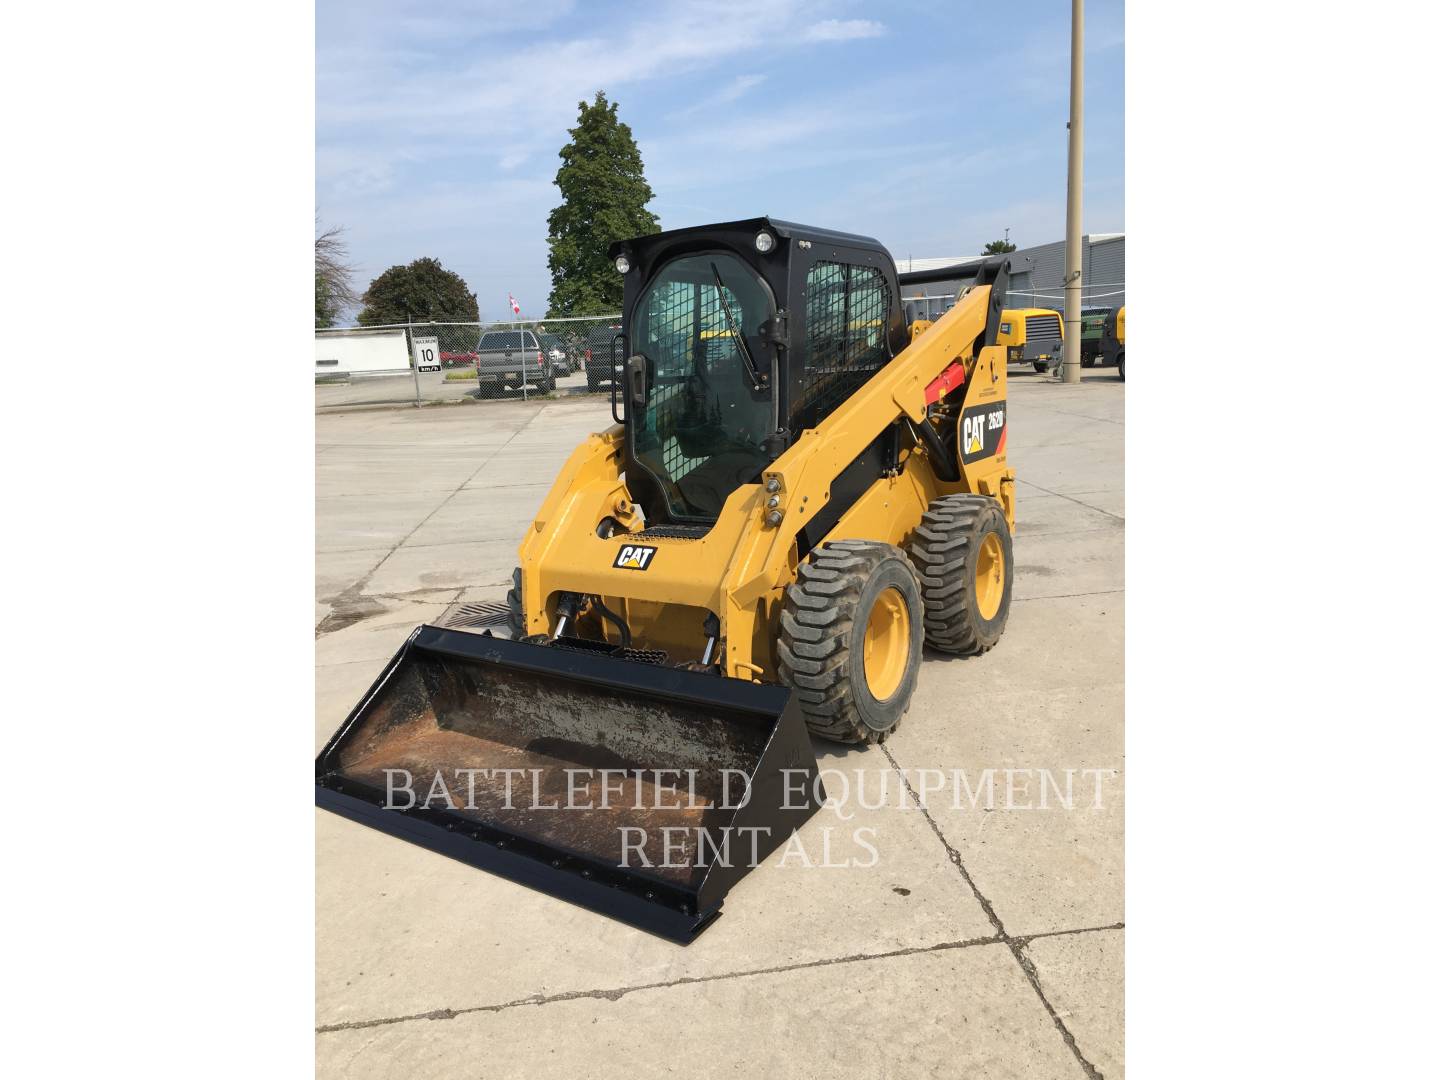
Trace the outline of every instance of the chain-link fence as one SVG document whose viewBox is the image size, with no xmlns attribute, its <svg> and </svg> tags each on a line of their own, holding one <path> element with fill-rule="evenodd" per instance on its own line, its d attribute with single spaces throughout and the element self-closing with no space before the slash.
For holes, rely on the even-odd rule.
<svg viewBox="0 0 1440 1080">
<path fill-rule="evenodd" d="M 328 408 L 372 404 L 460 402 L 483 400 L 530 400 L 590 393 L 609 393 L 619 355 L 614 342 L 622 326 L 618 315 L 486 323 L 424 322 L 316 331 L 316 408 Z"/>
<path fill-rule="evenodd" d="M 316 407 L 321 409 L 361 405 L 543 399 L 609 391 L 622 359 L 614 345 L 622 327 L 619 314 L 605 316 L 482 323 L 427 322 L 316 331 Z M 955 305 L 955 294 L 904 296 L 907 319 L 937 319 Z M 1008 308 L 1045 308 L 1063 312 L 1063 292 L 1058 287 L 1007 293 Z M 1083 303 L 1086 314 L 1122 306 L 1125 298 L 1123 282 L 1086 286 Z"/>
<path fill-rule="evenodd" d="M 956 304 L 957 295 L 953 293 L 927 295 L 923 287 L 911 286 L 901 290 L 906 294 L 902 301 L 907 311 L 907 317 L 935 320 Z M 1006 308 L 1037 308 L 1064 312 L 1064 286 L 1058 285 L 1028 289 L 1011 288 L 1006 291 Z M 1082 285 L 1082 311 L 1117 309 L 1125 304 L 1125 282 L 1092 284 Z"/>
</svg>

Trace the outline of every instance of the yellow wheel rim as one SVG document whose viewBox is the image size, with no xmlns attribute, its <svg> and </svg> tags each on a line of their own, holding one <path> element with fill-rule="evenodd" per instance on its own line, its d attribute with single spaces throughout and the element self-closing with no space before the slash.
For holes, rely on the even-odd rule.
<svg viewBox="0 0 1440 1080">
<path fill-rule="evenodd" d="M 892 696 L 900 685 L 908 664 L 910 648 L 910 615 L 903 595 L 895 587 L 884 589 L 873 605 L 866 624 L 863 648 L 864 673 L 867 687 L 876 699 L 882 701 Z"/>
<path fill-rule="evenodd" d="M 987 534 L 980 546 L 975 565 L 975 592 L 978 611 L 981 617 L 987 621 L 994 618 L 999 609 L 1004 592 L 1005 561 L 999 535 L 993 532 Z"/>
</svg>

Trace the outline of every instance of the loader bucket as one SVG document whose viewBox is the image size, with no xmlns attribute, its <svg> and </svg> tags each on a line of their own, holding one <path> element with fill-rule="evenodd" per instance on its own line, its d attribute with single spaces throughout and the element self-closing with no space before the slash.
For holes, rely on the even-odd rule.
<svg viewBox="0 0 1440 1080">
<path fill-rule="evenodd" d="M 807 730 L 788 689 L 682 670 L 561 645 L 543 646 L 425 624 L 415 630 L 316 760 L 316 804 L 363 824 L 685 944 L 715 920 L 728 889 L 807 821 L 824 799 Z"/>
</svg>

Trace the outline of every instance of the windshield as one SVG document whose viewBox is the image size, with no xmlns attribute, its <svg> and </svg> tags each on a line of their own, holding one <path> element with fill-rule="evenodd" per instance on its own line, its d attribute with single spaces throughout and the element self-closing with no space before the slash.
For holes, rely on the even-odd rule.
<svg viewBox="0 0 1440 1080">
<path fill-rule="evenodd" d="M 753 389 L 743 349 L 730 326 L 733 318 L 761 370 L 768 371 L 769 355 L 758 339 L 758 327 L 774 314 L 771 296 L 755 272 L 733 255 L 716 252 L 678 258 L 662 268 L 641 296 L 635 308 L 633 349 L 647 359 L 649 390 L 644 412 L 637 410 L 632 428 L 634 458 L 660 481 L 671 517 L 713 521 L 726 499 L 738 486 L 754 481 L 771 460 L 761 445 L 773 426 L 769 388 Z M 724 303 L 717 277 L 724 285 Z"/>
<path fill-rule="evenodd" d="M 522 348 L 522 338 L 520 332 L 491 332 L 483 335 L 479 344 L 481 350 L 518 349 Z M 537 348 L 536 340 L 533 334 L 527 331 L 523 338 L 523 347 L 532 350 Z"/>
</svg>

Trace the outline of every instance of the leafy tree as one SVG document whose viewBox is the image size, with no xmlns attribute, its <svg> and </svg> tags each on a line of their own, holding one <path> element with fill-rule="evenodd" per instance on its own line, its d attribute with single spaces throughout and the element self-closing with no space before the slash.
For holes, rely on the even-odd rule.
<svg viewBox="0 0 1440 1080">
<path fill-rule="evenodd" d="M 555 180 L 563 201 L 549 216 L 549 268 L 553 279 L 548 312 L 553 317 L 612 313 L 620 308 L 624 285 L 606 251 L 613 241 L 660 231 L 657 217 L 644 208 L 654 195 L 644 176 L 643 164 L 630 127 L 617 119 L 617 104 L 608 102 L 602 90 L 591 105 L 580 101 L 577 127 L 570 129 L 571 141 L 559 152 L 562 162 Z"/>
<path fill-rule="evenodd" d="M 1016 250 L 1016 245 L 1004 239 L 989 242 L 983 250 L 983 254 L 989 255 L 1012 252 Z"/>
<path fill-rule="evenodd" d="M 392 266 L 372 281 L 362 298 L 364 306 L 357 319 L 360 325 L 367 326 L 415 321 L 446 321 L 471 322 L 480 320 L 477 298 L 460 276 L 444 268 L 437 259 L 420 258 L 405 266 Z"/>
<path fill-rule="evenodd" d="M 356 307 L 360 301 L 351 282 L 356 268 L 350 264 L 348 247 L 343 238 L 343 227 L 333 227 L 317 234 L 315 241 L 315 324 L 317 328 L 332 327 L 346 309 Z"/>
<path fill-rule="evenodd" d="M 334 326 L 340 315 L 339 309 L 327 288 L 325 279 L 318 269 L 315 274 L 315 328 L 326 328 Z"/>
</svg>

